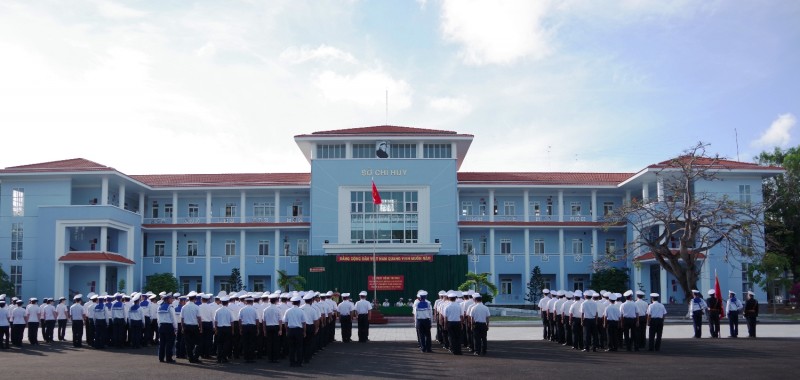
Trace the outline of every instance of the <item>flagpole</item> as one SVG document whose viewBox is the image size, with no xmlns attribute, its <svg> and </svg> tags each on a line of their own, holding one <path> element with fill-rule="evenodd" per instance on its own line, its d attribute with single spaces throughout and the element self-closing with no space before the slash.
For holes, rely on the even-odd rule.
<svg viewBox="0 0 800 380">
<path fill-rule="evenodd" d="M 376 262 L 376 256 L 377 234 L 377 206 L 378 204 L 373 193 L 373 195 L 373 253 L 373 290 L 373 302 L 377 305 L 378 300 L 377 297 L 377 285 Z M 374 177 L 372 177 L 372 186 L 373 192 L 377 189 L 374 184 Z"/>
</svg>

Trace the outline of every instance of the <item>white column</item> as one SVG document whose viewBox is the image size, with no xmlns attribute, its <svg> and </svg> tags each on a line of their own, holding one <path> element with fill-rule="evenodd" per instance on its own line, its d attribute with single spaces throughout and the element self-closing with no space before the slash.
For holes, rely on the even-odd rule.
<svg viewBox="0 0 800 380">
<path fill-rule="evenodd" d="M 240 275 L 244 283 L 244 286 L 247 286 L 246 267 L 246 231 L 241 229 L 240 234 Z"/>
<path fill-rule="evenodd" d="M 349 159 L 353 158 L 352 148 L 352 144 L 351 142 L 347 142 L 345 147 L 346 151 L 345 154 L 345 158 Z"/>
<path fill-rule="evenodd" d="M 529 190 L 524 190 L 523 197 L 523 219 L 525 222 L 529 222 L 530 220 L 529 194 Z M 526 242 L 527 244 L 527 239 Z M 527 253 L 527 248 L 526 251 Z"/>
<path fill-rule="evenodd" d="M 54 289 L 54 296 L 68 296 L 65 293 L 65 283 L 68 290 L 69 286 L 68 276 L 67 269 L 66 265 L 60 262 L 56 262 L 56 267 Z"/>
<path fill-rule="evenodd" d="M 99 247 L 101 252 L 107 252 L 108 248 L 107 244 L 108 236 L 108 228 L 104 226 L 100 228 L 100 242 Z"/>
<path fill-rule="evenodd" d="M 495 199 L 494 194 L 495 194 L 494 190 L 489 190 L 489 202 L 488 206 L 489 210 L 488 209 L 489 217 L 489 221 L 492 222 L 494 221 L 495 217 L 494 209 L 495 205 Z"/>
<path fill-rule="evenodd" d="M 280 221 L 280 212 L 281 208 L 280 201 L 281 197 L 280 196 L 280 191 L 276 190 L 275 195 L 274 201 L 275 209 L 275 215 L 274 215 L 276 223 Z"/>
<path fill-rule="evenodd" d="M 565 289 L 566 280 L 565 267 L 565 252 L 564 235 L 564 231 L 561 227 L 559 230 L 559 289 Z M 561 190 L 559 193 L 559 197 L 561 200 Z"/>
<path fill-rule="evenodd" d="M 206 191 L 206 224 L 211 223 L 212 213 L 212 196 L 210 191 Z"/>
<path fill-rule="evenodd" d="M 172 246 L 171 265 L 171 271 L 173 275 L 177 277 L 177 253 L 178 251 L 177 230 L 172 230 L 172 236 L 171 242 Z"/>
<path fill-rule="evenodd" d="M 172 192 L 172 219 L 171 223 L 173 224 L 177 224 L 178 220 L 178 194 L 176 191 Z"/>
<path fill-rule="evenodd" d="M 490 228 L 489 235 L 489 245 L 490 261 L 490 265 L 491 279 L 492 283 L 497 284 L 497 275 L 495 272 L 495 232 L 494 228 Z"/>
<path fill-rule="evenodd" d="M 661 302 L 665 304 L 669 302 L 669 297 L 672 293 L 672 289 L 667 287 L 668 285 L 667 277 L 668 275 L 666 270 L 662 266 L 660 269 L 660 276 L 661 298 Z"/>
<path fill-rule="evenodd" d="M 107 205 L 108 203 L 108 190 L 109 182 L 107 177 L 103 177 L 102 179 L 101 188 L 101 200 L 100 204 L 103 205 Z"/>
<path fill-rule="evenodd" d="M 243 190 L 240 193 L 240 223 L 245 223 L 246 221 L 246 194 Z"/>
<path fill-rule="evenodd" d="M 597 219 L 597 190 L 592 190 L 591 193 L 591 221 L 596 223 Z"/>
<path fill-rule="evenodd" d="M 558 193 L 558 221 L 563 223 L 564 219 L 564 203 L 563 190 L 559 190 Z M 563 289 L 563 286 L 560 288 Z"/>
<path fill-rule="evenodd" d="M 524 231 L 524 241 L 525 259 L 525 263 L 523 273 L 524 282 L 523 286 L 527 288 L 527 284 L 529 283 L 530 279 L 531 268 L 530 261 L 530 231 L 527 227 Z M 530 301 L 525 301 L 527 305 Z M 527 190 L 526 192 L 526 199 L 527 197 Z M 526 219 L 527 221 L 527 214 Z"/>
<path fill-rule="evenodd" d="M 103 295 L 102 294 L 107 291 L 106 290 L 106 277 L 107 265 L 105 264 L 100 264 L 99 273 L 99 278 L 97 286 L 97 294 Z"/>
<path fill-rule="evenodd" d="M 123 209 L 125 209 L 125 204 L 126 190 L 124 184 L 120 186 L 118 192 L 119 201 L 119 205 L 118 206 Z"/>
<path fill-rule="evenodd" d="M 140 215 L 140 222 L 141 224 L 144 220 L 146 206 L 145 203 L 145 197 L 144 193 L 139 193 L 139 200 L 138 211 Z"/>
<path fill-rule="evenodd" d="M 663 202 L 665 198 L 664 189 L 664 182 L 663 177 L 659 176 L 656 183 L 657 187 L 657 199 L 659 202 Z"/>
<path fill-rule="evenodd" d="M 631 190 L 626 190 L 625 193 L 624 204 L 626 205 L 630 205 L 631 201 Z"/>
<path fill-rule="evenodd" d="M 647 203 L 649 199 L 649 188 L 648 183 L 643 183 L 642 186 L 642 201 L 643 203 Z"/>
<path fill-rule="evenodd" d="M 278 271 L 280 268 L 280 257 L 282 253 L 282 247 L 280 241 L 280 230 L 274 230 L 274 247 L 273 251 L 274 259 L 274 270 L 272 276 L 272 285 L 273 289 L 278 289 Z M 282 289 L 282 291 L 286 292 L 286 289 Z"/>
<path fill-rule="evenodd" d="M 598 257 L 598 232 L 596 228 L 592 230 L 592 253 L 593 261 L 597 261 Z"/>
<path fill-rule="evenodd" d="M 205 274 L 203 279 L 203 283 L 205 287 L 204 293 L 211 293 L 213 288 L 213 278 L 211 278 L 211 231 L 207 229 L 205 239 Z M 209 197 L 210 199 L 210 193 L 208 193 Z"/>
</svg>

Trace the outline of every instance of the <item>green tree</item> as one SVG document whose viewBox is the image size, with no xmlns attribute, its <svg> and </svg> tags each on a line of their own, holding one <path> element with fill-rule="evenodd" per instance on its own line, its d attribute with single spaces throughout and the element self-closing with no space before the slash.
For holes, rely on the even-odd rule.
<svg viewBox="0 0 800 380">
<path fill-rule="evenodd" d="M 126 288 L 126 280 L 124 279 L 120 279 L 118 283 L 118 287 L 117 291 L 121 293 L 124 293 Z"/>
<path fill-rule="evenodd" d="M 604 289 L 614 292 L 622 292 L 629 289 L 629 282 L 630 280 L 628 268 L 618 269 L 620 268 L 604 268 L 606 269 L 601 269 L 594 272 L 590 284 L 590 288 L 599 290 Z"/>
<path fill-rule="evenodd" d="M 795 278 L 800 278 L 800 147 L 794 147 L 784 151 L 776 147 L 773 152 L 763 152 L 756 158 L 761 165 L 782 167 L 786 173 L 765 180 L 762 187 L 764 198 L 774 200 L 765 211 L 764 216 L 767 239 L 767 251 L 782 254 L 790 260 L 789 268 L 792 272 Z"/>
<path fill-rule="evenodd" d="M 775 287 L 787 288 L 792 286 L 792 280 L 786 275 L 792 260 L 780 253 L 768 252 L 759 260 L 748 266 L 748 274 L 757 285 L 762 289 L 768 292 Z M 772 302 L 776 307 L 778 303 Z M 772 294 L 773 300 L 776 295 Z"/>
<path fill-rule="evenodd" d="M 290 290 L 304 290 L 306 279 L 302 276 L 299 275 L 295 276 L 291 276 L 284 270 L 278 270 L 278 274 L 279 276 L 278 281 L 278 285 L 281 289 Z"/>
<path fill-rule="evenodd" d="M 169 292 L 176 292 L 178 289 L 178 282 L 175 276 L 171 273 L 159 273 L 147 277 L 146 283 L 144 287 L 145 291 L 151 291 L 157 294 L 162 291 Z"/>
<path fill-rule="evenodd" d="M 2 267 L 2 264 L 0 264 L 0 294 L 6 294 L 7 298 L 11 299 L 9 298 L 16 296 L 14 283 L 12 283 L 9 276 Z"/>
<path fill-rule="evenodd" d="M 231 292 L 240 292 L 243 288 L 243 284 L 240 269 L 237 267 L 234 268 L 232 268 L 231 274 L 229 280 Z"/>
<path fill-rule="evenodd" d="M 763 255 L 764 202 L 743 201 L 717 192 L 706 191 L 694 184 L 718 181 L 717 173 L 730 170 L 729 162 L 716 155 L 709 155 L 706 151 L 708 145 L 701 142 L 685 151 L 677 158 L 660 163 L 649 168 L 661 184 L 662 195 L 653 199 L 639 200 L 635 199 L 615 210 L 607 223 L 607 227 L 618 226 L 621 220 L 634 230 L 633 239 L 627 243 L 626 256 L 650 252 L 664 270 L 673 275 L 683 290 L 686 299 L 692 298 L 691 289 L 695 289 L 705 257 L 715 247 L 724 248 L 725 255 L 733 256 L 725 260 L 748 260 Z"/>
<path fill-rule="evenodd" d="M 461 291 L 472 290 L 483 293 L 484 290 L 488 291 L 483 300 L 486 303 L 492 302 L 493 297 L 497 295 L 498 291 L 497 287 L 489 280 L 490 273 L 483 273 L 477 274 L 469 271 L 465 276 L 468 279 L 457 288 Z"/>
<path fill-rule="evenodd" d="M 530 279 L 527 285 L 527 292 L 525 300 L 530 302 L 535 305 L 536 305 L 541 298 L 543 293 L 542 293 L 544 286 L 544 279 L 541 273 L 541 270 L 539 266 L 536 266 L 532 269 Z"/>
</svg>

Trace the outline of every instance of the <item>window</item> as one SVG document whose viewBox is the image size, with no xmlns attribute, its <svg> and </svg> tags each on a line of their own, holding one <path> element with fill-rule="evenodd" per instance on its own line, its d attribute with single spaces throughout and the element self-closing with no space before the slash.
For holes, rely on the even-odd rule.
<svg viewBox="0 0 800 380">
<path fill-rule="evenodd" d="M 551 216 L 553 215 L 553 208 L 552 199 L 548 198 L 546 205 L 546 215 Z"/>
<path fill-rule="evenodd" d="M 350 223 L 351 243 L 418 243 L 418 193 L 414 191 L 381 191 L 382 204 L 378 205 L 373 204 L 371 191 L 351 191 Z"/>
<path fill-rule="evenodd" d="M 474 250 L 473 241 L 472 239 L 462 239 L 462 246 L 461 253 L 464 254 L 475 254 Z"/>
<path fill-rule="evenodd" d="M 187 279 L 181 279 L 181 288 L 182 294 L 187 294 L 191 291 L 189 289 L 190 285 L 190 281 Z"/>
<path fill-rule="evenodd" d="M 536 201 L 530 203 L 530 214 L 533 216 L 537 217 L 541 215 L 541 207 L 540 202 Z"/>
<path fill-rule="evenodd" d="M 391 144 L 390 149 L 390 158 L 417 158 L 417 149 L 416 144 Z"/>
<path fill-rule="evenodd" d="M 236 217 L 236 208 L 237 208 L 235 203 L 227 203 L 225 204 L 224 215 L 226 217 Z"/>
<path fill-rule="evenodd" d="M 424 158 L 452 158 L 452 148 L 450 144 L 423 144 Z"/>
<path fill-rule="evenodd" d="M 304 256 L 308 255 L 308 240 L 306 239 L 298 239 L 297 244 L 297 254 L 300 256 Z"/>
<path fill-rule="evenodd" d="M 501 254 L 510 254 L 511 252 L 511 239 L 500 239 L 500 242 Z"/>
<path fill-rule="evenodd" d="M 15 294 L 22 294 L 22 265 L 10 265 L 10 280 L 15 288 Z"/>
<path fill-rule="evenodd" d="M 154 256 L 159 257 L 165 256 L 165 249 L 166 245 L 164 240 L 159 240 L 154 242 Z"/>
<path fill-rule="evenodd" d="M 284 256 L 288 256 L 290 252 L 290 244 L 289 242 L 285 240 L 284 243 Z"/>
<path fill-rule="evenodd" d="M 274 202 L 254 202 L 254 209 L 253 213 L 254 217 L 261 218 L 266 217 L 270 217 L 274 216 Z"/>
<path fill-rule="evenodd" d="M 253 282 L 253 287 L 252 291 L 255 292 L 264 292 L 265 288 L 265 280 L 261 279 L 254 279 Z"/>
<path fill-rule="evenodd" d="M 268 256 L 269 254 L 269 240 L 259 240 L 258 243 L 258 255 L 261 256 Z"/>
<path fill-rule="evenodd" d="M 461 202 L 462 214 L 464 216 L 473 215 L 473 206 L 471 201 L 463 201 Z"/>
<path fill-rule="evenodd" d="M 24 188 L 13 188 L 12 193 L 12 216 L 24 216 Z"/>
<path fill-rule="evenodd" d="M 231 284 L 226 280 L 221 280 L 220 283 L 220 290 L 229 293 L 231 292 Z"/>
<path fill-rule="evenodd" d="M 511 216 L 517 215 L 515 213 L 515 202 L 513 201 L 504 201 L 504 215 Z"/>
<path fill-rule="evenodd" d="M 501 280 L 500 294 L 507 295 L 513 294 L 512 293 L 512 281 L 509 279 L 505 279 Z"/>
<path fill-rule="evenodd" d="M 291 213 L 293 217 L 302 217 L 304 213 L 303 212 L 303 202 L 297 201 L 296 200 L 291 207 Z"/>
<path fill-rule="evenodd" d="M 572 202 L 570 203 L 571 209 L 571 215 L 575 216 L 577 215 L 581 215 L 581 203 L 579 202 Z"/>
<path fill-rule="evenodd" d="M 236 255 L 236 241 L 234 240 L 226 240 L 225 245 L 225 255 L 228 256 L 232 256 Z"/>
<path fill-rule="evenodd" d="M 741 277 L 742 279 L 742 294 L 746 294 L 747 291 L 753 291 L 753 280 L 751 272 L 750 274 L 750 269 L 751 264 L 747 263 L 742 263 Z"/>
<path fill-rule="evenodd" d="M 613 212 L 614 207 L 614 203 L 612 202 L 604 202 L 603 205 L 603 215 L 607 216 L 612 214 Z"/>
<path fill-rule="evenodd" d="M 16 223 L 12 223 L 11 240 L 11 260 L 22 260 L 23 256 L 23 223 L 18 222 Z"/>
<path fill-rule="evenodd" d="M 482 202 L 479 206 L 479 215 L 486 215 L 486 204 Z"/>
<path fill-rule="evenodd" d="M 482 237 L 480 243 L 479 250 L 479 254 L 487 254 L 487 241 L 485 237 Z"/>
<path fill-rule="evenodd" d="M 750 185 L 739 185 L 739 199 L 740 203 L 745 204 L 750 204 L 751 200 L 751 196 Z"/>
<path fill-rule="evenodd" d="M 173 215 L 173 204 L 169 203 L 166 203 L 164 207 L 164 210 L 165 218 L 171 218 Z"/>
<path fill-rule="evenodd" d="M 189 203 L 188 206 L 188 217 L 192 218 L 196 218 L 199 217 L 199 204 L 195 203 Z"/>
<path fill-rule="evenodd" d="M 317 150 L 316 157 L 318 159 L 336 159 L 345 158 L 346 154 L 346 148 L 345 144 L 318 144 L 316 150 Z"/>
<path fill-rule="evenodd" d="M 152 204 L 151 212 L 152 218 L 159 218 L 159 206 L 157 201 L 153 201 Z"/>
<path fill-rule="evenodd" d="M 583 252 L 583 240 L 581 239 L 573 239 L 572 242 L 572 253 L 575 254 L 582 254 Z"/>
<path fill-rule="evenodd" d="M 575 290 L 579 290 L 583 291 L 584 289 L 584 278 L 582 277 L 575 277 L 573 281 L 573 287 Z"/>
<path fill-rule="evenodd" d="M 545 243 L 544 239 L 534 239 L 534 242 L 533 246 L 534 250 L 534 254 L 544 254 L 545 252 Z"/>
<path fill-rule="evenodd" d="M 614 239 L 606 239 L 605 242 L 605 253 L 608 254 L 614 254 L 616 251 L 616 240 Z"/>
<path fill-rule="evenodd" d="M 375 146 L 372 144 L 352 144 L 352 154 L 353 158 L 371 158 L 375 157 Z"/>
<path fill-rule="evenodd" d="M 198 255 L 198 242 L 193 240 L 189 240 L 188 242 L 187 240 L 187 256 L 189 256 L 193 257 Z"/>
<path fill-rule="evenodd" d="M 202 293 L 202 280 L 198 279 L 195 284 L 195 291 L 199 293 Z"/>
</svg>

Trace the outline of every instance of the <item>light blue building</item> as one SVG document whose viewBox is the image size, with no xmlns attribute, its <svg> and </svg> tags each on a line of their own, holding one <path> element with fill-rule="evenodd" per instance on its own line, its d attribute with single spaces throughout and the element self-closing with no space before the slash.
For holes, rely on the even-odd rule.
<svg viewBox="0 0 800 380">
<path fill-rule="evenodd" d="M 305 256 L 350 257 L 364 255 L 391 258 L 461 255 L 470 271 L 491 273 L 500 290 L 495 304 L 523 304 L 532 267 L 539 266 L 549 289 L 587 289 L 595 260 L 622 252 L 631 238 L 631 226 L 605 227 L 604 216 L 633 198 L 646 199 L 665 196 L 657 178 L 658 163 L 635 173 L 552 173 L 458 172 L 474 136 L 457 132 L 390 126 L 379 126 L 318 132 L 295 136 L 295 141 L 311 165 L 310 173 L 131 175 L 81 158 L 0 169 L 0 263 L 15 285 L 17 293 L 26 296 L 66 296 L 80 292 L 118 292 L 123 279 L 125 291 L 140 290 L 149 275 L 170 271 L 178 278 L 181 291 L 215 292 L 229 288 L 230 270 L 239 267 L 246 289 L 257 291 L 277 288 L 278 269 L 297 275 Z M 705 189 L 761 201 L 761 179 L 781 173 L 780 169 L 730 161 L 731 170 L 719 172 L 720 181 L 696 184 Z M 663 300 L 683 301 L 683 290 L 647 253 L 614 264 L 631 269 L 631 287 L 662 293 Z M 747 264 L 723 260 L 723 254 L 712 250 L 706 257 L 698 287 L 705 291 L 712 288 L 716 271 L 723 289 L 755 290 L 760 301 L 767 298 L 748 281 L 742 270 Z M 372 182 L 380 192 L 381 205 L 373 204 Z"/>
</svg>

